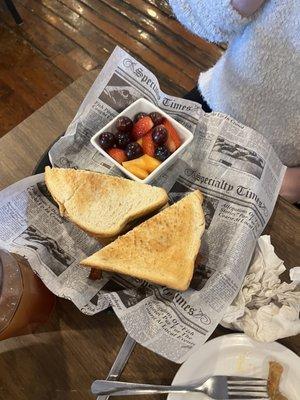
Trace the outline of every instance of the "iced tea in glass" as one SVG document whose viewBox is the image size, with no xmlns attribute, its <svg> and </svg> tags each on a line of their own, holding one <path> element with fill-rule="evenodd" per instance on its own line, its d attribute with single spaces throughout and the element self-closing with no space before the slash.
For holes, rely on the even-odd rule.
<svg viewBox="0 0 300 400">
<path fill-rule="evenodd" d="M 6 251 L 0 250 L 0 340 L 24 334 L 32 333 L 39 324 L 47 321 L 55 303 L 55 296 L 53 295 L 25 262 L 20 261 Z"/>
</svg>

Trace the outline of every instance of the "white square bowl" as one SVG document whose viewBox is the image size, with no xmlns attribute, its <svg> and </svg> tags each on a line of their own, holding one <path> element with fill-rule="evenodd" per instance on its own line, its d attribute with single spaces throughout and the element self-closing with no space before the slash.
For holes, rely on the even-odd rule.
<svg viewBox="0 0 300 400">
<path fill-rule="evenodd" d="M 125 175 L 133 180 L 144 183 L 148 183 L 167 169 L 175 160 L 179 155 L 193 139 L 193 134 L 187 129 L 159 108 L 144 98 L 140 98 L 124 110 L 91 138 L 91 143 L 101 154 L 107 158 L 122 171 Z M 100 147 L 98 139 L 102 132 L 109 132 L 116 133 L 116 122 L 119 117 L 126 116 L 132 119 L 139 112 L 149 113 L 154 112 L 158 112 L 171 122 L 179 135 L 182 142 L 181 146 L 144 179 L 140 179 L 130 172 L 108 154 L 105 150 Z"/>
</svg>

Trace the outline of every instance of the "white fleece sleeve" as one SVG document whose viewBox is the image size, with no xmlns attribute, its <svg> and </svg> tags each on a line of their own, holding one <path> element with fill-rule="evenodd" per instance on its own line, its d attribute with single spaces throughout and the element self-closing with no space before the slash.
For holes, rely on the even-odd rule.
<svg viewBox="0 0 300 400">
<path fill-rule="evenodd" d="M 168 0 L 178 20 L 189 30 L 193 33 L 206 39 L 212 42 L 228 42 L 248 24 L 251 20 L 251 18 L 242 17 L 231 5 L 231 0 Z"/>
</svg>

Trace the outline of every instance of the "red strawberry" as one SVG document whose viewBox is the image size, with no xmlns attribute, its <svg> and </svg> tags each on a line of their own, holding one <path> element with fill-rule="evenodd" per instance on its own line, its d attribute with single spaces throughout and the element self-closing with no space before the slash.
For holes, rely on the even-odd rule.
<svg viewBox="0 0 300 400">
<path fill-rule="evenodd" d="M 179 148 L 181 144 L 181 140 L 176 130 L 171 123 L 167 120 L 166 119 L 163 123 L 168 132 L 168 138 L 166 143 L 166 147 L 173 153 L 175 150 Z"/>
<path fill-rule="evenodd" d="M 108 154 L 118 162 L 121 164 L 126 161 L 127 161 L 127 157 L 124 150 L 123 149 L 115 148 L 110 148 L 112 149 L 108 150 Z"/>
<path fill-rule="evenodd" d="M 175 144 L 171 138 L 170 134 L 169 136 L 168 134 L 168 138 L 165 144 L 165 145 L 170 152 L 173 153 L 176 149 L 176 148 Z"/>
<path fill-rule="evenodd" d="M 144 153 L 154 158 L 155 146 L 152 136 L 152 130 L 146 134 L 142 139 L 142 146 Z"/>
<path fill-rule="evenodd" d="M 154 125 L 152 120 L 149 116 L 145 116 L 137 121 L 134 125 L 132 131 L 132 137 L 135 139 L 133 140 L 137 140 L 144 136 L 151 130 Z"/>
</svg>

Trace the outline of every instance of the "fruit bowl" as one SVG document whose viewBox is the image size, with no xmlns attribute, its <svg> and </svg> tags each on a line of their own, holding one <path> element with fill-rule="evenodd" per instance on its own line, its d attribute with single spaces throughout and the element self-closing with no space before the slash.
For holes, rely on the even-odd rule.
<svg viewBox="0 0 300 400">
<path fill-rule="evenodd" d="M 179 155 L 193 139 L 193 134 L 187 129 L 159 108 L 144 98 L 140 98 L 124 110 L 91 138 L 91 144 L 103 155 L 107 158 L 123 172 L 127 177 L 139 182 L 148 183 L 167 169 L 176 159 Z M 148 114 L 141 117 L 137 122 L 133 122 L 133 127 L 128 118 L 133 121 L 138 114 L 143 115 L 139 113 Z M 159 115 L 150 113 L 159 113 L 164 123 L 157 123 L 153 117 Z M 167 139 L 163 137 L 165 133 L 164 127 L 168 127 Z M 156 144 L 160 141 L 164 142 L 162 145 Z M 130 144 L 128 138 L 127 133 L 130 135 Z M 172 141 L 169 134 L 172 133 Z M 173 142 L 173 132 L 175 136 Z M 156 140 L 155 144 L 153 138 Z"/>
</svg>

